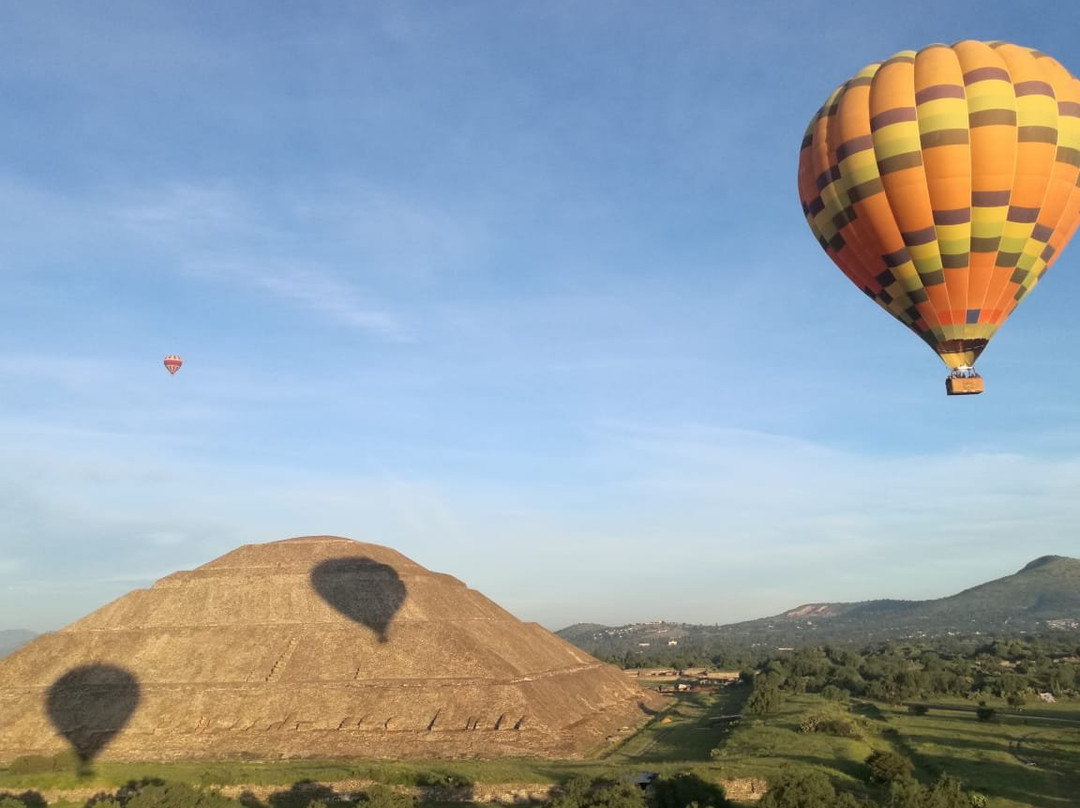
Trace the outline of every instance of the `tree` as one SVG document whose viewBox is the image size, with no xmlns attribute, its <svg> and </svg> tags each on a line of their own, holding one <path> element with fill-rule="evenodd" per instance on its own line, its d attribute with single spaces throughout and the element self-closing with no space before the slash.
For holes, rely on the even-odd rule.
<svg viewBox="0 0 1080 808">
<path fill-rule="evenodd" d="M 828 672 L 829 662 L 824 651 L 818 647 L 803 647 L 796 651 L 791 660 L 791 675 L 799 677 L 816 677 L 823 676 Z"/>
<path fill-rule="evenodd" d="M 332 788 L 310 780 L 304 780 L 295 783 L 287 790 L 272 793 L 267 800 L 271 808 L 309 808 L 312 803 L 319 802 L 330 803 L 336 799 L 336 793 Z"/>
<path fill-rule="evenodd" d="M 928 790 L 928 797 L 924 802 L 925 808 L 970 808 L 972 801 L 963 786 L 962 781 L 947 774 L 943 774 Z"/>
<path fill-rule="evenodd" d="M 869 683 L 865 690 L 865 695 L 869 698 L 878 701 L 882 701 L 891 704 L 898 704 L 902 699 L 904 695 L 893 679 L 890 677 L 886 678 L 877 679 Z"/>
<path fill-rule="evenodd" d="M 987 802 L 984 795 L 967 792 L 960 780 L 944 773 L 931 787 L 922 786 L 910 776 L 899 778 L 891 783 L 890 790 L 889 808 L 984 808 Z"/>
<path fill-rule="evenodd" d="M 849 692 L 833 684 L 827 684 L 820 690 L 820 695 L 827 700 L 840 702 L 845 701 L 851 696 Z"/>
<path fill-rule="evenodd" d="M 843 666 L 834 671 L 831 678 L 831 683 L 851 694 L 861 695 L 866 687 L 866 682 L 860 673 L 858 669 L 850 666 Z"/>
<path fill-rule="evenodd" d="M 774 658 L 768 661 L 763 670 L 762 674 L 770 684 L 780 686 L 788 679 L 789 673 L 787 665 L 783 661 Z"/>
<path fill-rule="evenodd" d="M 43 796 L 37 791 L 26 791 L 18 795 L 7 792 L 0 792 L 0 808 L 47 808 L 47 803 Z"/>
<path fill-rule="evenodd" d="M 645 808 L 644 791 L 629 783 L 619 782 L 603 778 L 590 779 L 582 774 L 571 778 L 563 784 L 559 792 L 549 804 L 549 808 Z"/>
<path fill-rule="evenodd" d="M 912 777 L 906 776 L 894 780 L 890 783 L 888 808 L 923 808 L 923 799 L 925 795 L 925 789 Z"/>
<path fill-rule="evenodd" d="M 900 754 L 889 750 L 876 750 L 867 757 L 865 762 L 869 770 L 868 778 L 871 782 L 884 783 L 890 783 L 910 776 L 912 769 L 912 764 L 907 758 Z"/>
<path fill-rule="evenodd" d="M 723 787 L 705 780 L 696 774 L 688 773 L 680 773 L 658 778 L 652 783 L 655 808 L 687 808 L 693 804 L 700 808 L 727 808 L 732 805 L 727 799 Z"/>
<path fill-rule="evenodd" d="M 1078 684 L 1077 679 L 1077 666 L 1073 665 L 1056 665 L 1048 675 L 1048 686 L 1051 691 L 1056 694 L 1060 694 L 1067 690 L 1075 688 Z"/>
<path fill-rule="evenodd" d="M 753 715 L 763 715 L 777 710 L 782 703 L 783 697 L 778 687 L 763 677 L 758 677 L 755 681 L 753 690 L 744 706 L 744 712 Z"/>
<path fill-rule="evenodd" d="M 1021 708 L 1026 704 L 1026 699 L 1024 695 L 1020 693 L 1010 693 L 1006 699 L 1009 706 L 1015 709 Z"/>
<path fill-rule="evenodd" d="M 770 785 L 768 790 L 758 804 L 759 808 L 856 808 L 859 804 L 851 794 L 846 793 L 838 794 L 829 779 L 824 774 L 815 771 L 811 772 L 794 771 L 789 769 L 781 773 Z"/>
</svg>

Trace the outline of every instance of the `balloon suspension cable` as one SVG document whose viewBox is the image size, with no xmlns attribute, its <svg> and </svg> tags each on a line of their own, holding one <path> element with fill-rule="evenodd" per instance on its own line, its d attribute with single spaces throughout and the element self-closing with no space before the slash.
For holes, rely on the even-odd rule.
<svg viewBox="0 0 1080 808">
<path fill-rule="evenodd" d="M 967 379 L 981 378 L 972 365 L 963 365 L 953 369 L 952 369 L 949 375 L 950 378 Z"/>
</svg>

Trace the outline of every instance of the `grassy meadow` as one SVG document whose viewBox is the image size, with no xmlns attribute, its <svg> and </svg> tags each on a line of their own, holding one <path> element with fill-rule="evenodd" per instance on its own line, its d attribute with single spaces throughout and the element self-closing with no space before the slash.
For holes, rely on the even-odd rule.
<svg viewBox="0 0 1080 808">
<path fill-rule="evenodd" d="M 958 778 L 988 798 L 988 808 L 1063 808 L 1080 804 L 1080 710 L 1072 703 L 1030 712 L 999 711 L 991 721 L 980 721 L 971 702 L 957 702 L 952 709 L 932 708 L 924 715 L 914 715 L 907 707 L 861 702 L 844 705 L 812 695 L 789 696 L 778 712 L 763 719 L 745 718 L 718 752 L 716 760 L 721 778 L 756 777 L 768 779 L 787 766 L 821 770 L 854 792 L 883 798 L 884 788 L 867 784 L 865 758 L 875 750 L 899 752 L 912 761 L 917 778 L 929 784 L 944 772 Z M 852 721 L 858 737 L 841 737 L 799 730 L 809 717 L 823 715 Z"/>
<path fill-rule="evenodd" d="M 925 716 L 914 716 L 902 708 L 882 708 L 881 724 L 896 733 L 888 736 L 898 750 L 909 755 L 920 771 L 930 774 L 945 770 L 987 794 L 991 808 L 1025 808 L 1029 806 L 1075 806 L 1080 804 L 1080 709 L 1074 704 L 1028 712 L 999 711 L 991 721 L 978 721 L 969 702 L 964 710 L 931 709 Z"/>
</svg>

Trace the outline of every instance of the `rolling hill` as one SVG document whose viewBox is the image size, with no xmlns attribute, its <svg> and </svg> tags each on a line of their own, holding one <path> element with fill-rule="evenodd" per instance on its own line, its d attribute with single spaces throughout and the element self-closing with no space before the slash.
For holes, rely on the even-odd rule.
<svg viewBox="0 0 1080 808">
<path fill-rule="evenodd" d="M 718 626 L 658 622 L 612 627 L 578 623 L 556 633 L 588 652 L 610 657 L 630 651 L 682 646 L 700 649 L 723 644 L 785 647 L 813 643 L 857 643 L 908 637 L 982 633 L 996 635 L 1080 629 L 1080 560 L 1061 556 L 1044 556 L 1034 560 L 1015 573 L 940 599 L 917 601 L 883 599 L 850 603 L 808 603 L 771 617 Z"/>
</svg>

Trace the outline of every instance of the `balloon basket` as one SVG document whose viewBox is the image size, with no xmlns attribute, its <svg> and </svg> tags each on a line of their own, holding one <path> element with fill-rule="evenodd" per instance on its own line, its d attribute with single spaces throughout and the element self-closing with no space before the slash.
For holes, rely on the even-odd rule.
<svg viewBox="0 0 1080 808">
<path fill-rule="evenodd" d="M 968 395 L 979 394 L 984 391 L 984 386 L 982 378 L 976 375 L 970 376 L 949 376 L 946 380 L 946 389 L 948 395 Z"/>
</svg>

